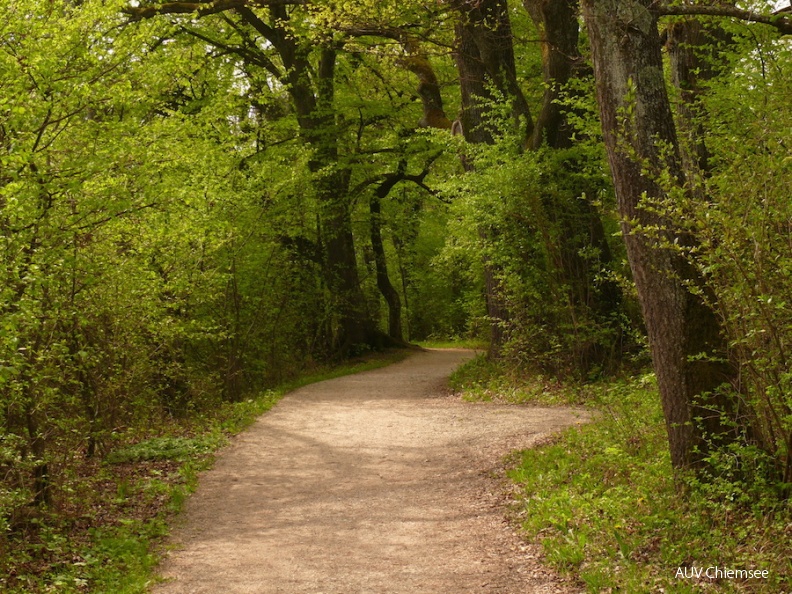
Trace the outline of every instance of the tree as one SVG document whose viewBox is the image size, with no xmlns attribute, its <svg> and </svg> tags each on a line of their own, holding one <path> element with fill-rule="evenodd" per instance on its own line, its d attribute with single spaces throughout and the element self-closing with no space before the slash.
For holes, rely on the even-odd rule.
<svg viewBox="0 0 792 594">
<path fill-rule="evenodd" d="M 665 8 L 643 0 L 583 0 L 582 4 L 592 49 L 602 125 L 622 221 L 622 230 L 646 325 L 665 415 L 673 465 L 678 469 L 700 465 L 714 444 L 734 439 L 736 431 L 752 432 L 749 420 L 741 416 L 736 399 L 725 397 L 721 385 L 735 381 L 736 371 L 727 361 L 727 347 L 719 320 L 710 305 L 716 300 L 699 272 L 684 255 L 686 251 L 695 250 L 697 239 L 663 214 L 661 203 L 672 198 L 674 193 L 689 191 L 682 163 L 676 129 L 664 78 L 658 22 L 659 14 L 718 14 L 744 17 L 748 12 L 721 6 L 713 7 L 686 5 Z M 782 30 L 789 25 L 783 18 L 771 19 L 750 13 Z"/>
<path fill-rule="evenodd" d="M 324 280 L 335 302 L 334 307 L 338 315 L 339 333 L 335 340 L 335 348 L 345 352 L 357 345 L 372 344 L 377 340 L 374 325 L 360 284 L 352 230 L 349 188 L 351 171 L 339 158 L 339 130 L 335 105 L 335 73 L 339 49 L 330 39 L 317 46 L 310 40 L 297 34 L 301 23 L 294 21 L 292 12 L 286 8 L 291 3 L 266 2 L 266 15 L 261 15 L 243 2 L 203 7 L 182 1 L 155 6 L 130 7 L 125 10 L 136 19 L 145 19 L 161 14 L 195 14 L 199 16 L 223 12 L 223 24 L 218 31 L 204 30 L 185 24 L 183 30 L 220 49 L 237 55 L 250 67 L 261 68 L 288 92 L 296 117 L 301 137 L 311 150 L 308 166 L 314 178 L 313 183 L 319 210 L 316 242 L 320 250 Z"/>
<path fill-rule="evenodd" d="M 506 2 L 460 3 L 456 26 L 456 60 L 462 92 L 462 127 L 467 141 L 473 146 L 464 161 L 476 180 L 490 175 L 487 171 L 475 172 L 477 158 L 483 170 L 498 168 L 485 157 L 483 146 L 492 146 L 495 160 L 514 170 L 513 180 L 502 179 L 502 197 L 490 197 L 495 202 L 523 201 L 523 210 L 537 209 L 533 214 L 522 213 L 539 225 L 535 232 L 526 224 L 521 234 L 508 219 L 479 224 L 481 241 L 486 247 L 484 272 L 489 316 L 492 321 L 490 357 L 497 358 L 511 335 L 511 350 L 524 348 L 521 336 L 542 327 L 548 345 L 564 343 L 559 359 L 575 359 L 574 365 L 557 365 L 582 375 L 611 364 L 617 350 L 604 345 L 620 342 L 612 335 L 621 333 L 620 293 L 614 282 L 605 279 L 613 261 L 599 212 L 592 203 L 601 189 L 599 180 L 586 174 L 597 157 L 574 137 L 575 130 L 568 121 L 569 101 L 563 106 L 562 98 L 573 79 L 584 78 L 587 72 L 578 48 L 579 37 L 576 2 L 525 2 L 536 31 L 523 26 L 522 35 L 538 34 L 541 41 L 542 80 L 531 80 L 535 90 L 544 87 L 535 123 L 517 76 L 512 27 Z M 538 276 L 539 269 L 545 280 L 545 292 L 553 295 L 554 306 L 527 303 L 524 289 L 510 289 L 506 278 Z M 544 255 L 533 260 L 534 273 L 515 263 L 532 259 L 525 248 L 522 255 L 512 252 L 511 245 L 532 243 L 534 236 Z M 535 184 L 526 179 L 516 180 L 529 170 L 544 178 Z M 517 144 L 512 154 L 504 147 L 511 143 Z M 521 191 L 532 195 L 523 199 L 518 195 Z M 472 192 L 482 193 L 485 183 Z M 508 186 L 522 184 L 522 190 Z"/>
<path fill-rule="evenodd" d="M 524 0 L 524 4 L 540 34 L 542 44 L 544 97 L 530 141 L 531 150 L 537 151 L 544 147 L 555 150 L 562 164 L 554 174 L 561 177 L 576 178 L 583 183 L 573 187 L 569 195 L 560 199 L 547 193 L 542 198 L 548 218 L 560 226 L 559 272 L 560 281 L 568 286 L 569 299 L 573 307 L 580 310 L 582 316 L 591 315 L 597 324 L 611 329 L 616 341 L 623 331 L 620 315 L 622 302 L 620 290 L 614 281 L 601 273 L 612 270 L 614 262 L 600 214 L 592 203 L 598 189 L 596 181 L 589 182 L 583 173 L 589 166 L 590 158 L 582 151 L 568 151 L 562 158 L 563 150 L 584 144 L 568 117 L 573 108 L 565 94 L 580 93 L 572 89 L 570 82 L 590 77 L 589 67 L 585 64 L 579 48 L 578 0 L 555 2 L 544 0 Z M 598 341 L 592 341 L 589 347 L 582 349 L 580 368 L 587 371 L 590 367 L 606 365 L 613 354 Z"/>
<path fill-rule="evenodd" d="M 346 13 L 326 13 L 322 7 L 305 8 L 303 2 L 272 1 L 253 5 L 243 2 L 206 6 L 180 2 L 125 8 L 134 20 L 148 19 L 156 16 L 187 14 L 202 17 L 217 15 L 212 23 L 203 26 L 184 22 L 180 30 L 200 39 L 221 51 L 234 55 L 250 70 L 262 71 L 288 93 L 301 138 L 312 152 L 308 162 L 318 207 L 317 227 L 311 252 L 321 258 L 324 282 L 331 296 L 338 321 L 338 329 L 333 340 L 335 350 L 343 354 L 361 347 L 401 342 L 399 297 L 390 284 L 378 235 L 378 195 L 371 198 L 371 240 L 377 268 L 377 284 L 390 309 L 390 340 L 376 328 L 374 317 L 365 295 L 358 270 L 352 219 L 356 194 L 362 187 L 352 185 L 358 161 L 354 142 L 348 144 L 350 126 L 339 106 L 336 90 L 338 60 L 346 60 L 345 44 L 350 40 L 373 36 L 396 40 L 406 51 L 401 63 L 418 77 L 424 116 L 420 122 L 421 126 L 445 128 L 451 125 L 444 117 L 436 79 L 430 64 L 414 38 L 398 27 L 387 24 L 349 24 Z M 376 116 L 369 120 L 363 120 L 359 132 L 376 125 L 382 116 Z M 347 55 L 358 60 L 362 54 L 354 49 Z"/>
</svg>

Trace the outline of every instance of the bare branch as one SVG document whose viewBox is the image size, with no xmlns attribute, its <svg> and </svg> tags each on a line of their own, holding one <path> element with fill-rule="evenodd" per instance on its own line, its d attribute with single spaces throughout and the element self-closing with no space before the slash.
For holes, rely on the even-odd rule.
<svg viewBox="0 0 792 594">
<path fill-rule="evenodd" d="M 237 12 L 245 22 L 252 26 L 255 30 L 280 51 L 282 44 L 282 32 L 276 30 L 256 16 L 254 12 L 247 6 L 237 7 Z"/>
<path fill-rule="evenodd" d="M 226 44 L 217 40 L 211 38 L 195 30 L 185 27 L 181 27 L 182 31 L 203 41 L 219 49 L 239 56 L 249 64 L 253 64 L 265 69 L 280 79 L 283 75 L 280 71 L 268 57 L 259 51 L 255 51 L 245 47 Z"/>
</svg>

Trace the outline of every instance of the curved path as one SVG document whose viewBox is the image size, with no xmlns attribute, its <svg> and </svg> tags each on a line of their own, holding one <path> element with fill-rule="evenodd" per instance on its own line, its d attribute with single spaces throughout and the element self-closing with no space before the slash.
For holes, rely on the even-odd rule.
<svg viewBox="0 0 792 594">
<path fill-rule="evenodd" d="M 566 587 L 536 562 L 534 549 L 521 543 L 504 519 L 503 483 L 496 479 L 504 453 L 528 446 L 549 433 L 582 420 L 582 413 L 567 409 L 465 403 L 446 394 L 444 380 L 455 367 L 473 354 L 469 351 L 439 350 L 418 353 L 393 366 L 310 385 L 288 395 L 221 453 L 213 469 L 201 475 L 198 491 L 190 499 L 172 539 L 177 546 L 160 568 L 167 581 L 153 588 L 156 594 L 299 594 L 434 594 L 566 592 Z"/>
</svg>

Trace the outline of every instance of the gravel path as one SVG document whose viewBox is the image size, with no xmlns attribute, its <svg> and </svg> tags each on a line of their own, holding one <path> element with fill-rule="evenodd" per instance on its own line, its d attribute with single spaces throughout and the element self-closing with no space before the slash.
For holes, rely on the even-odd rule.
<svg viewBox="0 0 792 594">
<path fill-rule="evenodd" d="M 498 475 L 504 453 L 526 447 L 552 432 L 585 419 L 584 413 L 569 409 L 464 403 L 444 390 L 445 377 L 473 353 L 459 350 L 436 350 L 418 353 L 390 367 L 309 385 L 290 394 L 221 453 L 214 468 L 203 474 L 172 538 L 177 546 L 160 568 L 167 581 L 154 587 L 154 594 L 299 594 L 435 594 L 563 592 L 573 591 L 537 563 L 535 547 L 523 544 L 504 519 L 507 497 Z"/>
</svg>

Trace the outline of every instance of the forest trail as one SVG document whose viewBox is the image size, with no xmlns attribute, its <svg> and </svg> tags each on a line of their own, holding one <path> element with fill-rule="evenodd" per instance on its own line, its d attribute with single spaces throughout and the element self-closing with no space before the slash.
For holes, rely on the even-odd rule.
<svg viewBox="0 0 792 594">
<path fill-rule="evenodd" d="M 299 594 L 467 594 L 472 592 L 520 594 L 572 591 L 536 561 L 536 549 L 521 542 L 504 519 L 505 501 L 504 485 L 497 477 L 504 453 L 529 446 L 551 432 L 585 420 L 585 413 L 569 409 L 467 403 L 447 394 L 444 381 L 453 369 L 473 354 L 466 350 L 434 350 L 414 354 L 404 361 L 385 368 L 313 384 L 291 393 L 222 452 L 213 469 L 202 475 L 197 493 L 190 498 L 171 541 L 178 546 L 159 568 L 168 581 L 153 588 L 155 594 Z"/>
</svg>

